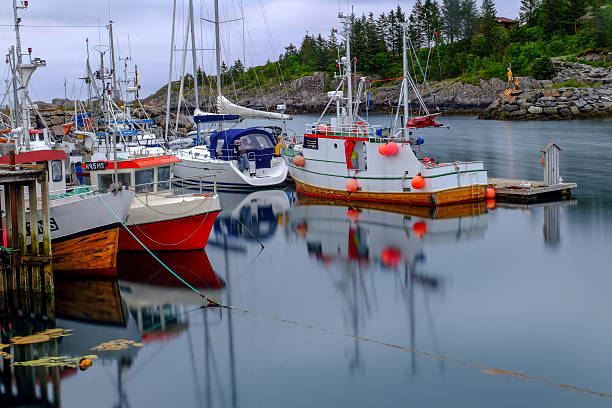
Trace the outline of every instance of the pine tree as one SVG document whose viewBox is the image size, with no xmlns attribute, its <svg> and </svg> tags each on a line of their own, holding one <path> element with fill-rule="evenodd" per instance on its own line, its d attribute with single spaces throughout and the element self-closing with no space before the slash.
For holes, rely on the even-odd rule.
<svg viewBox="0 0 612 408">
<path fill-rule="evenodd" d="M 461 11 L 461 35 L 462 39 L 470 42 L 477 28 L 478 16 L 476 0 L 462 0 L 460 5 Z"/>
<path fill-rule="evenodd" d="M 587 0 L 573 0 L 569 1 L 566 1 L 564 5 L 564 20 L 567 22 L 569 30 L 566 30 L 572 34 L 577 34 L 578 30 L 578 22 L 586 13 L 589 5 Z"/>
<path fill-rule="evenodd" d="M 421 0 L 416 0 L 411 13 L 409 17 L 409 24 L 408 35 L 413 46 L 417 50 L 421 47 L 423 42 L 422 25 L 420 19 L 422 12 L 422 4 Z"/>
<path fill-rule="evenodd" d="M 537 20 L 537 11 L 541 4 L 540 0 L 521 0 L 520 11 L 519 17 L 521 22 L 526 25 L 530 27 L 536 24 Z"/>
<path fill-rule="evenodd" d="M 452 43 L 460 37 L 461 29 L 461 13 L 460 0 L 443 0 L 442 7 L 442 14 L 443 18 L 442 23 L 443 32 L 449 43 Z"/>
<path fill-rule="evenodd" d="M 486 38 L 491 38 L 491 33 L 496 23 L 496 10 L 495 5 L 493 0 L 483 0 L 481 5 L 480 22 L 481 29 L 483 33 Z"/>
<path fill-rule="evenodd" d="M 422 24 L 422 31 L 424 36 L 427 43 L 427 47 L 430 47 L 435 31 L 439 28 L 440 20 L 440 11 L 439 6 L 436 0 L 425 0 L 422 7 L 420 19 Z"/>
<path fill-rule="evenodd" d="M 543 30 L 546 35 L 550 36 L 554 33 L 562 29 L 562 16 L 561 11 L 563 6 L 564 0 L 543 0 L 541 5 L 540 24 Z"/>
</svg>

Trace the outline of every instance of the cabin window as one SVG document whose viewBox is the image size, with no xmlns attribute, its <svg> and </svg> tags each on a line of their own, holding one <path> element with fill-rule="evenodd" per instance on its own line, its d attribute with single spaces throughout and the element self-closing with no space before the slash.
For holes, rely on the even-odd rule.
<svg viewBox="0 0 612 408">
<path fill-rule="evenodd" d="M 58 182 L 62 181 L 63 176 L 62 165 L 62 161 L 60 160 L 55 160 L 51 162 L 51 166 L 52 180 L 54 182 Z"/>
<path fill-rule="evenodd" d="M 170 181 L 170 166 L 161 166 L 163 167 L 158 167 L 158 182 L 157 187 L 158 191 L 164 190 L 168 190 L 170 186 L 169 179 Z"/>
<path fill-rule="evenodd" d="M 111 174 L 99 174 L 98 177 L 98 186 L 101 191 L 107 191 L 112 183 L 113 181 L 113 175 Z"/>
<path fill-rule="evenodd" d="M 105 174 L 98 174 L 98 187 L 100 191 L 107 191 L 110 187 L 113 182 L 113 173 L 109 173 Z M 131 173 L 118 173 L 118 180 L 123 186 L 128 187 L 132 184 L 131 181 Z"/>
<path fill-rule="evenodd" d="M 145 192 L 154 190 L 153 184 L 154 180 L 154 168 L 139 170 L 135 171 L 135 187 L 137 192 Z"/>
<path fill-rule="evenodd" d="M 262 134 L 248 134 L 241 137 L 240 140 L 241 144 L 241 148 L 249 150 L 257 150 L 267 148 L 274 148 L 270 139 L 266 136 Z"/>
</svg>

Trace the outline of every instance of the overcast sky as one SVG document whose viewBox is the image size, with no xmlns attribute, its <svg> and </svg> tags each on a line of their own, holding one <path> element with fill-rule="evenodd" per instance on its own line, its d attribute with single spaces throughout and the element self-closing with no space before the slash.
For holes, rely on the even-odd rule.
<svg viewBox="0 0 612 408">
<path fill-rule="evenodd" d="M 108 45 L 108 31 L 105 27 L 112 19 L 117 53 L 116 59 L 117 69 L 123 71 L 124 62 L 118 60 L 132 54 L 128 70 L 132 74 L 134 62 L 141 74 L 141 96 L 147 96 L 168 81 L 172 14 L 172 0 L 80 0 L 30 0 L 28 9 L 18 11 L 23 25 L 21 29 L 22 51 L 26 54 L 28 46 L 33 49 L 32 55 L 46 60 L 47 66 L 36 71 L 30 83 L 30 92 L 33 99 L 49 101 L 54 97 L 63 97 L 66 78 L 68 98 L 76 92 L 82 97 L 85 93 L 82 81 L 78 80 L 84 73 L 87 54 L 85 38 L 89 38 L 92 65 L 98 67 L 100 56 L 94 49 L 98 44 Z M 246 57 L 246 66 L 257 65 L 276 58 L 290 42 L 298 45 L 305 32 L 327 34 L 331 28 L 338 27 L 337 15 L 339 7 L 348 11 L 347 0 L 220 0 L 220 19 L 226 21 L 245 16 L 244 47 L 242 19 L 222 24 L 223 60 L 229 62 Z M 213 26 L 201 18 L 212 19 L 214 14 L 212 0 L 194 0 L 195 5 L 197 48 L 214 48 Z M 0 22 L 0 45 L 4 55 L 15 42 L 12 13 L 9 1 L 4 1 Z M 378 0 L 362 0 L 352 2 L 356 14 L 372 12 L 376 15 L 396 7 L 398 1 Z M 187 4 L 187 0 L 177 0 L 177 21 L 176 48 L 183 48 Z M 518 15 L 520 0 L 496 0 L 498 15 L 512 18 Z M 203 50 L 198 53 L 198 64 L 204 67 L 207 73 L 213 73 L 214 54 L 210 51 Z M 4 64 L 0 69 L 1 90 L 0 101 L 4 95 L 5 81 L 8 77 L 8 64 Z M 413 4 L 413 0 L 398 2 L 402 8 L 409 11 Z M 181 53 L 175 52 L 175 71 L 180 69 Z M 189 55 L 187 69 L 191 69 Z M 105 66 L 108 61 L 108 52 L 105 57 Z"/>
</svg>

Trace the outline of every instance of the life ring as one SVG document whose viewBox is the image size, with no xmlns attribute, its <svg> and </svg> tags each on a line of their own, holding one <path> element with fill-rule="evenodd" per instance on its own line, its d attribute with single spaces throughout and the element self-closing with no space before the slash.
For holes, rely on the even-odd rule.
<svg viewBox="0 0 612 408">
<path fill-rule="evenodd" d="M 64 134 L 66 136 L 68 136 L 71 131 L 71 130 L 74 125 L 74 123 L 63 124 Z"/>
</svg>

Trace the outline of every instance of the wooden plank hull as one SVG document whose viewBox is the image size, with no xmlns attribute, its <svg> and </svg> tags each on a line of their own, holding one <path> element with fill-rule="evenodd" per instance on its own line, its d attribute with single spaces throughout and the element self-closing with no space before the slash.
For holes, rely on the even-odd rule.
<svg viewBox="0 0 612 408">
<path fill-rule="evenodd" d="M 364 191 L 357 191 L 350 193 L 344 190 L 331 189 L 311 185 L 295 179 L 296 189 L 299 193 L 313 196 L 353 201 L 362 201 L 416 205 L 429 206 L 435 206 L 462 203 L 481 201 L 485 199 L 486 189 L 487 185 L 473 185 L 453 188 L 431 192 L 414 192 L 410 191 L 402 192 L 386 192 Z"/>
<path fill-rule="evenodd" d="M 115 226 L 108 229 L 94 232 L 84 235 L 52 243 L 52 263 L 54 271 L 62 271 L 80 275 L 116 275 L 116 265 L 119 231 L 120 226 Z"/>
</svg>

